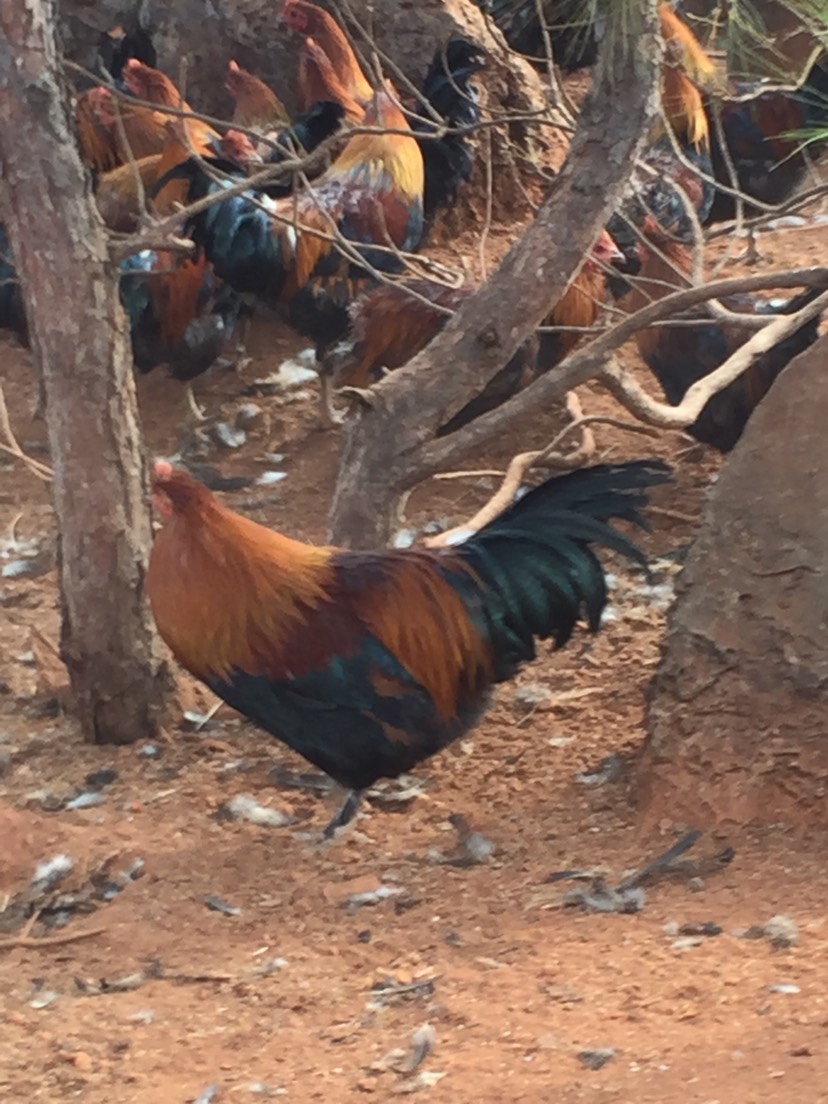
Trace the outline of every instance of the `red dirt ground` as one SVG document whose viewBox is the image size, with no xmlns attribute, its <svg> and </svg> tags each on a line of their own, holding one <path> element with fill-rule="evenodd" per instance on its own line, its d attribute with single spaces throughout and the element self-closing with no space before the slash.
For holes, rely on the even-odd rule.
<svg viewBox="0 0 828 1104">
<path fill-rule="evenodd" d="M 783 828 L 702 839 L 690 856 L 736 850 L 729 866 L 693 869 L 654 884 L 636 915 L 589 913 L 560 904 L 571 883 L 545 883 L 555 870 L 599 867 L 615 882 L 676 842 L 688 826 L 637 821 L 630 761 L 643 741 L 643 696 L 658 655 L 665 616 L 623 570 L 612 601 L 620 613 L 594 641 L 583 636 L 558 656 L 548 653 L 499 692 L 491 714 L 471 738 L 416 772 L 425 792 L 401 808 L 369 804 L 354 833 L 326 848 L 301 837 L 330 815 L 330 800 L 277 785 L 267 776 L 274 763 L 304 769 L 286 750 L 229 714 L 206 733 L 185 732 L 177 712 L 155 759 L 135 748 L 95 747 L 51 704 L 64 676 L 48 645 L 58 637 L 56 578 L 53 569 L 39 577 L 1 580 L 0 749 L 0 928 L 9 936 L 21 928 L 20 897 L 39 862 L 65 852 L 75 864 L 59 891 L 76 894 L 66 933 L 95 933 L 67 944 L 0 948 L 0 1098 L 16 1103 L 75 1099 L 92 1104 L 166 1104 L 279 1097 L 300 1104 L 388 1098 L 418 1090 L 432 1103 L 747 1104 L 828 1101 L 828 930 L 825 917 L 825 836 L 796 837 Z M 205 458 L 227 474 L 262 472 L 268 451 L 284 453 L 285 482 L 227 496 L 238 507 L 291 534 L 322 540 L 337 458 L 338 432 L 319 428 L 315 383 L 303 399 L 256 398 L 263 411 L 246 445 L 235 453 L 209 444 Z M 657 495 L 650 551 L 656 558 L 686 544 L 719 460 L 708 454 L 679 461 L 676 486 Z M 25 469 L 2 460 L 0 534 L 52 539 L 55 528 L 47 489 Z M 196 387 L 211 417 L 232 420 L 244 387 L 297 349 L 295 339 L 275 325 L 268 327 L 242 377 L 219 371 Z M 138 383 L 149 451 L 170 455 L 191 432 L 180 386 L 158 372 Z M 3 383 L 15 433 L 32 454 L 44 445 L 44 426 L 29 417 L 35 391 L 27 355 L 0 338 Z M 476 480 L 427 484 L 408 504 L 409 522 L 469 516 L 487 495 Z M 828 226 L 763 234 L 760 243 L 768 266 L 816 263 L 828 250 Z M 686 442 L 674 431 L 649 439 L 598 426 L 598 453 L 620 457 L 657 453 L 673 459 Z M 242 792 L 297 818 L 289 828 L 271 828 L 215 818 L 219 806 Z M 456 851 L 455 812 L 496 846 L 492 859 L 464 868 L 434 861 Z M 77 811 L 46 811 L 80 789 L 89 771 L 116 769 L 102 805 Z M 788 950 L 735 933 L 788 913 L 799 925 L 801 944 Z M 138 858 L 144 872 L 107 904 L 89 890 Z M 416 1030 L 427 1022 L 435 1029 L 435 1046 L 415 1073 L 400 1072 Z M 621 756 L 617 778 L 592 786 L 577 779 L 612 753 Z M 541 413 L 522 432 L 521 448 L 547 442 L 557 420 Z M 513 448 L 508 441 L 468 460 L 468 468 L 503 468 Z M 666 925 L 710 921 L 724 929 L 718 936 L 687 940 Z M 348 896 L 383 884 L 400 891 L 379 903 L 347 908 Z M 603 1069 L 587 1069 L 578 1052 L 615 1047 Z M 586 412 L 612 409 L 612 401 L 586 387 L 581 395 Z M 182 678 L 182 703 L 204 707 L 210 699 Z M 522 703 L 525 684 L 540 684 L 549 695 L 537 706 Z M 229 916 L 204 906 L 213 894 L 241 911 Z M 32 937 L 60 932 L 36 922 Z M 656 581 L 670 580 L 672 568 L 661 563 Z"/>
</svg>

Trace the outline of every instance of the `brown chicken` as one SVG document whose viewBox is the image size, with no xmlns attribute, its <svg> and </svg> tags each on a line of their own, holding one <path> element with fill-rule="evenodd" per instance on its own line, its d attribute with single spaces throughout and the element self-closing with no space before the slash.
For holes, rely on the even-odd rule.
<svg viewBox="0 0 828 1104">
<path fill-rule="evenodd" d="M 351 329 L 346 338 L 331 346 L 318 348 L 324 412 L 331 423 L 343 420 L 333 409 L 331 390 L 342 386 L 360 391 L 377 382 L 388 371 L 402 366 L 428 345 L 452 315 L 477 289 L 469 286 L 452 289 L 425 279 L 377 286 L 356 301 L 351 308 Z M 540 333 L 523 345 L 505 367 L 491 379 L 482 392 L 441 428 L 440 435 L 449 433 L 505 401 L 537 377 L 561 362 L 595 323 L 607 296 L 606 269 L 622 256 L 606 230 L 599 237 L 589 257 L 560 300 L 544 319 Z"/>
<path fill-rule="evenodd" d="M 582 617 L 591 631 L 598 631 L 608 595 L 604 570 L 595 549 L 603 545 L 641 564 L 643 553 L 609 521 L 616 518 L 641 525 L 648 489 L 669 479 L 669 469 L 657 460 L 586 468 L 542 483 L 479 532 L 449 549 L 364 552 L 303 544 L 231 511 L 189 475 L 160 460 L 154 468 L 153 502 L 164 523 L 152 549 L 146 589 L 159 631 L 180 664 L 234 708 L 352 791 L 324 833 L 328 836 L 355 816 L 361 792 L 382 777 L 397 777 L 467 733 L 481 720 L 496 684 L 510 679 L 536 655 L 535 639 L 553 639 L 555 648 L 565 646 Z"/>
<path fill-rule="evenodd" d="M 323 53 L 329 61 L 338 83 L 350 102 L 342 104 L 347 113 L 354 103 L 364 108 L 371 100 L 374 90 L 366 77 L 344 30 L 332 15 L 307 0 L 286 0 L 282 12 L 281 21 L 306 39 L 310 39 Z M 307 111 L 317 102 L 331 98 L 330 85 L 320 74 L 318 58 L 313 56 L 306 41 L 300 54 L 298 80 L 298 101 L 300 110 Z"/>
<path fill-rule="evenodd" d="M 228 64 L 226 80 L 226 86 L 234 100 L 235 106 L 232 121 L 236 127 L 259 131 L 263 133 L 282 127 L 289 123 L 289 116 L 284 106 L 274 92 L 260 79 L 231 60 Z"/>
<path fill-rule="evenodd" d="M 209 124 L 195 118 L 162 114 L 164 139 L 156 177 L 158 181 L 174 168 L 189 159 L 194 153 L 203 156 L 212 156 L 220 149 L 221 135 Z M 130 92 L 135 96 L 151 103 L 187 111 L 192 110 L 169 77 L 160 71 L 131 58 L 124 67 L 124 79 Z M 155 209 L 160 215 L 174 211 L 176 204 L 186 204 L 187 186 L 183 181 L 170 180 L 153 197 Z"/>
<path fill-rule="evenodd" d="M 143 189 L 144 204 L 158 177 L 158 171 L 162 156 L 159 152 L 135 162 L 129 162 L 99 176 L 95 189 L 95 199 L 102 218 L 109 229 L 118 232 L 128 233 L 135 230 L 143 213 L 141 195 Z M 138 178 L 142 184 L 139 189 Z"/>
</svg>

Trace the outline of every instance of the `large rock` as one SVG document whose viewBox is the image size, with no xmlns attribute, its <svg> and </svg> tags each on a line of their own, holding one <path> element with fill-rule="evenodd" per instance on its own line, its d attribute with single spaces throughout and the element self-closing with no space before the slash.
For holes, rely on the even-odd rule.
<svg viewBox="0 0 828 1104">
<path fill-rule="evenodd" d="M 700 532 L 686 564 L 649 705 L 649 741 L 640 764 L 640 795 L 645 813 L 682 819 L 700 827 L 726 820 L 825 824 L 828 781 L 828 475 L 824 440 L 828 409 L 828 339 L 827 335 L 790 365 L 758 408 L 710 494 Z"/>
</svg>

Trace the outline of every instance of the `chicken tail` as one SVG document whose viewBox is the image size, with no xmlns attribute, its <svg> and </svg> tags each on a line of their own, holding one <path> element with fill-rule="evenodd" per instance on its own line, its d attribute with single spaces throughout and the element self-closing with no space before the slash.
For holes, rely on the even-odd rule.
<svg viewBox="0 0 828 1104">
<path fill-rule="evenodd" d="M 648 501 L 648 488 L 670 481 L 670 467 L 660 460 L 644 460 L 627 463 L 586 468 L 548 481 L 524 495 L 512 507 L 452 551 L 484 583 L 486 596 L 480 613 L 496 659 L 495 681 L 510 679 L 519 664 L 535 656 L 534 638 L 553 638 L 558 648 L 570 639 L 579 616 L 584 612 L 590 631 L 597 631 L 608 595 L 603 567 L 592 546 L 600 544 L 642 565 L 647 561 L 640 547 L 608 522 L 618 518 L 644 529 L 648 527 L 642 512 Z"/>
</svg>

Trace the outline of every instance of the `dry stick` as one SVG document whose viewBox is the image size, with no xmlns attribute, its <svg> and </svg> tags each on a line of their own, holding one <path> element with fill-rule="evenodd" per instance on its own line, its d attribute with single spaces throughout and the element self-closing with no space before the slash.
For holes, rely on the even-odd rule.
<svg viewBox="0 0 828 1104">
<path fill-rule="evenodd" d="M 62 945 L 99 935 L 107 931 L 103 926 L 82 931 L 61 933 L 57 935 L 38 938 L 21 935 L 0 939 L 0 952 L 17 948 L 26 948 L 31 949 L 48 948 Z"/>
<path fill-rule="evenodd" d="M 568 468 L 580 466 L 594 450 L 594 441 L 591 448 L 584 443 L 575 453 L 564 456 L 555 452 L 563 438 L 576 429 L 583 430 L 586 425 L 602 423 L 649 435 L 654 435 L 648 427 L 626 422 L 610 416 L 590 415 L 577 418 L 568 424 L 544 449 L 527 452 L 514 456 L 509 464 L 501 485 L 495 493 L 468 521 L 424 541 L 426 547 L 441 547 L 453 544 L 458 536 L 466 537 L 478 531 L 501 514 L 511 505 L 527 473 L 534 467 L 550 464 L 560 467 Z M 575 401 L 572 405 L 568 404 L 570 410 L 581 407 L 577 397 L 572 396 Z"/>
<path fill-rule="evenodd" d="M 492 223 L 493 201 L 493 156 L 491 130 L 486 136 L 485 167 L 486 194 L 484 220 L 478 243 L 480 275 L 481 283 L 487 279 L 487 266 L 485 250 Z"/>
<path fill-rule="evenodd" d="M 0 442 L 0 450 L 23 462 L 35 476 L 46 482 L 52 481 L 53 471 L 49 466 L 27 455 L 20 446 L 12 430 L 8 411 L 2 386 L 0 384 L 0 432 L 5 438 L 6 444 Z"/>
</svg>

